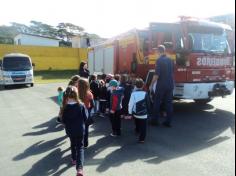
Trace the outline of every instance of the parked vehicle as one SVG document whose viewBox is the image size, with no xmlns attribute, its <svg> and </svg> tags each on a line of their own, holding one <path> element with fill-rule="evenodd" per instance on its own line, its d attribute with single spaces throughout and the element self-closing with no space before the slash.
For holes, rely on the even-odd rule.
<svg viewBox="0 0 236 176">
<path fill-rule="evenodd" d="M 174 23 L 151 23 L 148 29 L 142 30 L 133 30 L 113 38 L 97 46 L 91 47 L 88 55 L 89 61 L 89 68 L 91 73 L 97 72 L 119 74 L 124 73 L 139 77 L 146 78 L 149 72 L 155 68 L 156 59 L 158 58 L 156 48 L 161 44 L 165 45 L 167 49 L 167 54 L 175 63 L 175 83 L 174 97 L 180 99 L 192 99 L 199 103 L 206 103 L 212 100 L 214 97 L 230 95 L 234 89 L 235 72 L 233 54 L 228 44 L 226 31 L 232 30 L 230 26 L 203 20 L 201 20 L 185 17 L 181 17 L 180 22 Z"/>
<path fill-rule="evenodd" d="M 2 85 L 5 87 L 9 85 L 24 84 L 28 84 L 32 87 L 34 86 L 34 82 L 33 65 L 30 57 L 26 55 L 17 53 L 13 53 L 4 56 L 0 63 L 0 85 Z"/>
</svg>

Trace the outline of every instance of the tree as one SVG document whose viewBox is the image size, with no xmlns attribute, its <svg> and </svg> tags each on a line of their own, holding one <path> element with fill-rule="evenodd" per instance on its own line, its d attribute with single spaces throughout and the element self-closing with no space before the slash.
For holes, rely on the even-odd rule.
<svg viewBox="0 0 236 176">
<path fill-rule="evenodd" d="M 84 28 L 83 28 L 79 26 L 77 26 L 71 23 L 59 23 L 57 27 L 59 36 L 62 40 L 69 42 L 73 36 L 77 35 L 84 31 Z"/>
<path fill-rule="evenodd" d="M 1 37 L 0 43 L 13 43 L 14 39 L 15 36 L 20 33 L 24 33 L 40 35 L 55 38 L 61 39 L 60 46 L 64 46 L 71 47 L 71 39 L 72 37 L 80 34 L 88 36 L 88 39 L 93 38 L 100 38 L 98 35 L 94 34 L 90 34 L 83 32 L 85 31 L 83 27 L 78 26 L 71 23 L 59 23 L 56 27 L 41 22 L 35 21 L 30 21 L 30 25 L 21 24 L 21 23 L 12 22 L 10 26 L 0 26 L 0 39 Z"/>
<path fill-rule="evenodd" d="M 31 21 L 30 29 L 33 34 L 37 34 L 45 36 L 54 37 L 52 38 L 57 38 L 58 36 L 58 32 L 56 28 L 52 26 L 41 22 L 35 21 Z"/>
<path fill-rule="evenodd" d="M 29 26 L 23 24 L 12 22 L 11 25 L 12 28 L 14 29 L 19 33 L 31 33 L 31 30 Z"/>
<path fill-rule="evenodd" d="M 0 26 L 0 44 L 14 44 L 14 38 L 17 34 L 18 33 L 16 29 L 10 26 Z"/>
</svg>

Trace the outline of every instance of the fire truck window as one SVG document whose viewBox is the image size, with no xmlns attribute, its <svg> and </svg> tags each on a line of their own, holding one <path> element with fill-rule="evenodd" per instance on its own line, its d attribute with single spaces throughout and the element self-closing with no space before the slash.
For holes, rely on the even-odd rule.
<svg viewBox="0 0 236 176">
<path fill-rule="evenodd" d="M 168 42 L 172 42 L 172 33 L 165 33 L 164 35 L 164 39 L 163 43 Z"/>
<path fill-rule="evenodd" d="M 154 33 L 153 31 L 152 36 L 152 48 L 157 48 L 158 42 L 157 37 L 157 33 Z"/>
<path fill-rule="evenodd" d="M 149 42 L 147 37 L 146 39 L 145 37 L 143 45 L 143 50 L 144 52 L 148 52 L 148 46 Z"/>
</svg>

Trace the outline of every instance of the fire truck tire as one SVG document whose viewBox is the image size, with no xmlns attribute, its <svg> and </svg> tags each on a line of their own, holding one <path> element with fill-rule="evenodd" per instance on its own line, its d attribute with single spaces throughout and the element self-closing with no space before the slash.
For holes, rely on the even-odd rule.
<svg viewBox="0 0 236 176">
<path fill-rule="evenodd" d="M 195 99 L 195 101 L 194 99 L 195 103 L 202 105 L 203 105 L 207 104 L 213 100 L 214 99 L 208 98 L 210 99 Z"/>
</svg>

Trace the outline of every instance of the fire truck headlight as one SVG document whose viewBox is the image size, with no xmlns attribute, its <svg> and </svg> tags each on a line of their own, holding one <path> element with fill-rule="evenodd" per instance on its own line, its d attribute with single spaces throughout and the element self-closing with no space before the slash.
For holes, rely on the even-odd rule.
<svg viewBox="0 0 236 176">
<path fill-rule="evenodd" d="M 190 65 L 190 61 L 186 61 L 186 66 L 189 67 Z"/>
</svg>

